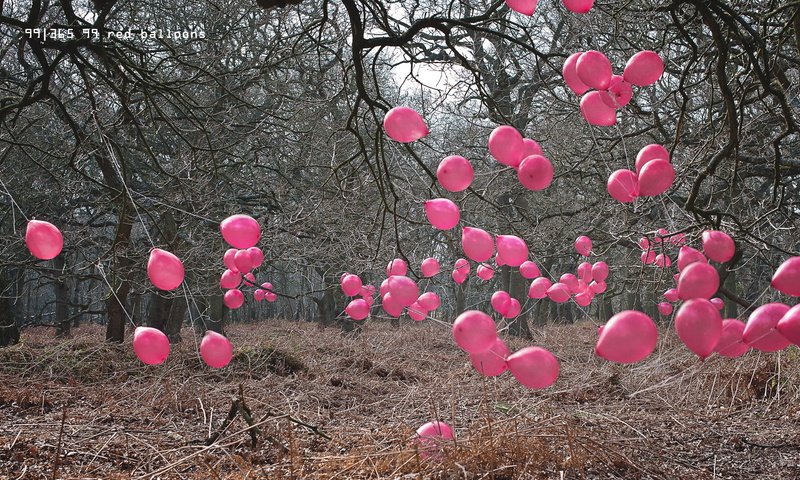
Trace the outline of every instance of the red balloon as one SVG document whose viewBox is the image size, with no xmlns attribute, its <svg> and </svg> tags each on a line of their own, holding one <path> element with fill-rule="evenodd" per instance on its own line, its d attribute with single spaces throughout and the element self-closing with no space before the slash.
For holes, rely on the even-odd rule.
<svg viewBox="0 0 800 480">
<path fill-rule="evenodd" d="M 519 165 L 522 159 L 523 145 L 523 137 L 516 128 L 508 125 L 496 127 L 491 133 L 488 140 L 488 146 L 490 154 L 500 163 L 515 168 Z"/>
<path fill-rule="evenodd" d="M 523 278 L 530 279 L 534 279 L 540 277 L 541 273 L 537 264 L 531 261 L 525 261 L 519 266 L 520 273 Z"/>
<path fill-rule="evenodd" d="M 485 352 L 470 354 L 470 360 L 476 371 L 485 376 L 497 376 L 505 372 L 508 368 L 506 363 L 506 359 L 510 353 L 509 349 L 501 339 L 497 338 L 491 347 Z"/>
<path fill-rule="evenodd" d="M 664 294 L 665 299 L 670 302 L 676 302 L 679 298 L 678 291 L 676 288 L 672 288 L 667 290 Z"/>
<path fill-rule="evenodd" d="M 659 159 L 663 160 L 670 161 L 670 156 L 666 148 L 658 144 L 649 144 L 641 149 L 638 153 L 635 162 L 635 168 L 637 173 L 640 172 L 644 165 L 653 160 Z"/>
<path fill-rule="evenodd" d="M 467 260 L 463 258 L 458 258 L 454 264 L 454 270 L 458 271 L 460 275 L 461 274 L 465 276 L 469 274 L 471 270 L 470 264 Z"/>
<path fill-rule="evenodd" d="M 544 348 L 538 347 L 528 347 L 520 350 L 509 356 L 506 361 L 508 368 L 516 379 L 524 386 L 528 388 L 539 389 L 547 388 L 553 384 L 558 377 L 560 369 L 559 362 L 553 354 Z"/>
<path fill-rule="evenodd" d="M 49 222 L 36 220 L 29 220 L 26 229 L 25 242 L 27 247 L 33 256 L 42 260 L 49 260 L 55 258 L 63 250 L 63 236 L 59 229 Z"/>
<path fill-rule="evenodd" d="M 340 285 L 343 292 L 346 296 L 354 296 L 358 295 L 361 290 L 363 284 L 361 279 L 356 275 L 352 274 L 348 274 L 341 280 Z"/>
<path fill-rule="evenodd" d="M 772 352 L 780 350 L 790 345 L 790 341 L 783 336 L 776 327 L 779 322 L 790 309 L 788 306 L 780 303 L 769 303 L 755 309 L 749 317 L 742 336 L 743 341 L 752 348 L 766 352 Z"/>
<path fill-rule="evenodd" d="M 600 92 L 602 101 L 609 107 L 617 109 L 624 107 L 630 102 L 633 94 L 631 84 L 624 81 L 622 76 L 617 75 L 613 75 L 608 89 Z"/>
<path fill-rule="evenodd" d="M 156 248 L 151 251 L 147 267 L 148 277 L 157 288 L 164 290 L 173 290 L 179 287 L 183 281 L 185 272 L 184 267 L 180 259 L 172 253 Z"/>
<path fill-rule="evenodd" d="M 389 293 L 396 302 L 402 307 L 406 307 L 414 303 L 419 296 L 419 290 L 415 281 L 408 277 L 399 275 L 393 275 L 388 278 Z"/>
<path fill-rule="evenodd" d="M 562 0 L 563 3 L 568 10 L 574 13 L 584 14 L 588 12 L 592 7 L 594 3 L 594 0 Z"/>
<path fill-rule="evenodd" d="M 567 286 L 562 283 L 554 283 L 551 287 L 547 289 L 547 296 L 553 301 L 557 303 L 563 303 L 569 300 L 570 296 L 570 290 Z"/>
<path fill-rule="evenodd" d="M 242 276 L 241 273 L 233 271 L 229 269 L 222 273 L 220 280 L 220 288 L 225 289 L 230 289 L 237 288 L 240 284 L 242 280 Z"/>
<path fill-rule="evenodd" d="M 797 297 L 800 297 L 800 256 L 796 256 L 788 259 L 780 265 L 775 272 L 771 281 L 771 287 L 785 294 Z"/>
<path fill-rule="evenodd" d="M 735 251 L 735 244 L 732 238 L 724 232 L 713 230 L 705 230 L 702 235 L 703 247 L 705 255 L 710 259 L 717 262 L 722 263 L 726 262 L 733 258 Z"/>
<path fill-rule="evenodd" d="M 610 85 L 612 73 L 612 67 L 608 58 L 601 52 L 594 50 L 589 50 L 581 55 L 578 59 L 576 65 L 576 71 L 581 81 L 586 85 L 597 90 L 606 90 Z"/>
<path fill-rule="evenodd" d="M 386 276 L 388 277 L 396 275 L 401 276 L 405 276 L 408 270 L 408 266 L 405 260 L 398 258 L 396 258 L 389 262 L 386 268 Z"/>
<path fill-rule="evenodd" d="M 157 365 L 163 363 L 167 358 L 170 352 L 170 344 L 167 336 L 160 330 L 150 327 L 144 327 L 140 326 L 135 329 L 133 340 L 133 348 L 136 355 L 142 362 L 148 365 Z"/>
<path fill-rule="evenodd" d="M 639 194 L 638 178 L 635 172 L 625 169 L 619 169 L 611 174 L 607 183 L 607 188 L 610 195 L 615 199 L 621 202 L 626 203 L 632 202 Z"/>
<path fill-rule="evenodd" d="M 651 250 L 649 250 L 645 252 L 642 252 L 640 257 L 643 264 L 652 264 L 654 263 L 656 259 L 656 255 L 655 251 Z"/>
<path fill-rule="evenodd" d="M 486 281 L 490 280 L 494 275 L 494 270 L 490 267 L 481 263 L 477 268 L 476 272 L 478 277 L 483 280 Z"/>
<path fill-rule="evenodd" d="M 226 250 L 226 251 L 223 257 L 223 261 L 226 267 L 230 270 L 234 272 L 238 272 L 238 268 L 236 267 L 235 260 L 235 256 L 238 250 L 233 248 Z"/>
<path fill-rule="evenodd" d="M 469 353 L 480 353 L 489 350 L 494 344 L 497 338 L 496 327 L 494 321 L 485 313 L 475 310 L 470 310 L 464 312 L 458 316 L 452 326 L 452 335 L 459 347 Z"/>
<path fill-rule="evenodd" d="M 521 305 L 519 301 L 514 298 L 510 299 L 509 307 L 506 313 L 502 316 L 505 318 L 515 318 L 520 314 L 521 310 Z"/>
<path fill-rule="evenodd" d="M 700 297 L 686 301 L 680 308 L 675 316 L 675 327 L 678 335 L 685 345 L 703 360 L 713 352 L 721 337 L 722 331 L 722 319 L 716 307 L 707 300 Z"/>
<path fill-rule="evenodd" d="M 540 191 L 549 187 L 552 182 L 554 174 L 554 170 L 551 162 L 545 157 L 541 155 L 531 155 L 523 159 L 519 165 L 517 172 L 518 179 L 523 186 L 528 189 L 534 191 Z"/>
<path fill-rule="evenodd" d="M 491 235 L 482 229 L 469 227 L 464 227 L 462 231 L 462 240 L 461 238 L 462 249 L 468 258 L 477 262 L 484 262 L 490 259 L 494 253 L 494 241 Z"/>
<path fill-rule="evenodd" d="M 716 293 L 719 288 L 719 278 L 718 273 L 714 267 L 708 264 L 696 262 L 686 267 L 680 274 L 678 282 L 678 288 L 679 298 L 683 300 L 688 300 L 694 298 L 702 298 L 709 299 Z"/>
<path fill-rule="evenodd" d="M 201 357 L 206 364 L 213 368 L 222 368 L 229 364 L 232 359 L 233 353 L 233 347 L 231 343 L 227 338 L 220 334 L 209 330 L 206 333 L 200 344 L 200 351 Z"/>
<path fill-rule="evenodd" d="M 386 313 L 391 316 L 396 318 L 400 316 L 403 310 L 403 306 L 399 304 L 396 300 L 394 300 L 391 293 L 386 293 L 382 298 L 381 306 Z"/>
<path fill-rule="evenodd" d="M 517 236 L 509 235 L 498 235 L 496 238 L 497 255 L 501 255 L 507 265 L 514 267 L 522 266 L 520 265 L 528 259 L 528 247 L 525 241 Z"/>
<path fill-rule="evenodd" d="M 442 198 L 438 198 L 424 202 L 424 209 L 428 220 L 431 225 L 440 230 L 447 230 L 451 229 L 457 225 L 460 219 L 460 211 L 457 205 L 449 199 Z"/>
<path fill-rule="evenodd" d="M 229 289 L 224 295 L 224 303 L 228 308 L 233 309 L 238 309 L 243 305 L 244 301 L 244 296 L 242 292 L 238 289 Z"/>
<path fill-rule="evenodd" d="M 436 310 L 440 305 L 440 299 L 438 295 L 434 292 L 426 292 L 421 294 L 417 300 L 417 303 L 423 308 L 429 311 Z"/>
<path fill-rule="evenodd" d="M 679 251 L 678 260 L 678 269 L 680 273 L 689 265 L 696 262 L 703 263 L 708 263 L 707 258 L 699 251 L 691 247 L 686 246 L 682 246 Z"/>
<path fill-rule="evenodd" d="M 544 277 L 535 278 L 530 286 L 528 294 L 529 298 L 538 299 L 546 298 L 548 289 L 552 286 L 552 282 L 548 278 Z"/>
<path fill-rule="evenodd" d="M 598 282 L 602 282 L 606 280 L 609 274 L 609 268 L 606 262 L 600 261 L 593 264 L 591 270 L 593 279 Z"/>
<path fill-rule="evenodd" d="M 531 16 L 534 12 L 538 3 L 538 0 L 504 0 L 509 7 L 509 8 L 519 13 L 529 16 Z"/>
<path fill-rule="evenodd" d="M 590 289 L 592 293 L 599 294 L 605 292 L 607 288 L 607 286 L 606 282 L 602 281 L 596 282 L 598 281 L 594 281 L 589 285 L 589 289 Z"/>
<path fill-rule="evenodd" d="M 663 268 L 667 268 L 671 266 L 672 262 L 669 256 L 662 254 L 658 254 L 655 258 L 654 262 L 656 266 Z"/>
<path fill-rule="evenodd" d="M 429 130 L 419 113 L 408 107 L 399 106 L 393 108 L 385 115 L 383 123 L 384 129 L 389 137 L 398 142 L 403 143 L 409 143 L 420 139 L 428 135 Z"/>
<path fill-rule="evenodd" d="M 459 192 L 467 189 L 471 184 L 474 178 L 474 171 L 472 165 L 465 157 L 455 156 L 449 156 L 443 159 L 438 166 L 436 175 L 437 179 L 444 189 L 453 192 Z"/>
<path fill-rule="evenodd" d="M 544 156 L 543 151 L 539 143 L 534 140 L 528 138 L 524 138 L 523 141 L 522 155 L 520 160 L 532 155 L 539 155 Z"/>
<path fill-rule="evenodd" d="M 639 196 L 657 196 L 667 191 L 674 182 L 675 174 L 674 167 L 666 160 L 656 159 L 646 163 L 642 168 L 638 175 Z"/>
<path fill-rule="evenodd" d="M 800 304 L 793 307 L 786 312 L 777 323 L 776 327 L 779 333 L 788 340 L 797 345 L 800 345 Z"/>
<path fill-rule="evenodd" d="M 616 124 L 616 110 L 606 105 L 603 101 L 601 92 L 595 90 L 584 94 L 580 103 L 580 109 L 583 116 L 589 124 L 597 126 L 612 126 Z"/>
<path fill-rule="evenodd" d="M 750 347 L 742 341 L 742 335 L 745 328 L 745 324 L 739 320 L 733 319 L 725 319 L 723 322 L 722 333 L 719 341 L 715 349 L 716 352 L 725 357 L 734 358 L 741 356 L 748 351 Z"/>
<path fill-rule="evenodd" d="M 362 320 L 368 317 L 370 312 L 370 307 L 367 301 L 363 299 L 354 299 L 349 303 L 345 309 L 346 314 L 355 320 Z"/>
<path fill-rule="evenodd" d="M 244 274 L 248 272 L 252 269 L 251 258 L 250 252 L 245 249 L 239 249 L 234 256 L 234 262 L 238 271 Z"/>
<path fill-rule="evenodd" d="M 630 310 L 617 313 L 607 322 L 599 333 L 599 338 L 595 348 L 596 354 L 605 359 L 619 363 L 635 363 L 644 359 L 652 353 L 656 346 L 658 333 L 655 325 L 649 316 L 641 312 Z"/>
<path fill-rule="evenodd" d="M 628 61 L 624 69 L 623 77 L 627 82 L 641 87 L 651 85 L 655 83 L 660 78 L 664 71 L 664 62 L 656 52 L 652 51 L 640 51 L 632 56 Z"/>
<path fill-rule="evenodd" d="M 657 305 L 657 308 L 660 314 L 664 316 L 667 316 L 671 314 L 673 310 L 673 308 L 671 304 L 667 302 L 662 302 Z"/>
<path fill-rule="evenodd" d="M 248 215 L 239 214 L 228 217 L 220 223 L 220 230 L 225 241 L 232 246 L 238 249 L 246 249 L 255 246 L 260 238 L 261 233 L 260 226 L 256 220 Z"/>
<path fill-rule="evenodd" d="M 490 303 L 493 309 L 502 316 L 505 316 L 508 312 L 511 306 L 511 297 L 509 293 L 501 290 L 502 291 L 497 291 L 491 296 Z"/>
<path fill-rule="evenodd" d="M 432 277 L 436 275 L 440 272 L 440 266 L 439 262 L 435 258 L 429 257 L 424 260 L 421 265 L 421 272 L 424 277 Z"/>
<path fill-rule="evenodd" d="M 576 95 L 582 95 L 591 88 L 583 83 L 578 76 L 576 69 L 577 60 L 584 52 L 575 52 L 567 58 L 562 68 L 562 74 L 567 85 Z"/>
<path fill-rule="evenodd" d="M 575 248 L 578 253 L 583 256 L 589 257 L 593 246 L 592 241 L 588 236 L 579 236 L 575 242 Z"/>
</svg>

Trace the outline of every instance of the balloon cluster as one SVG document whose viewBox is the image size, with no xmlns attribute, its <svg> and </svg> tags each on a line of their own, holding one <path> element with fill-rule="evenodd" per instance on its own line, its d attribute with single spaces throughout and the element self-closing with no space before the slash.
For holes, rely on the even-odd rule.
<svg viewBox="0 0 800 480">
<path fill-rule="evenodd" d="M 263 251 L 256 246 L 261 236 L 261 228 L 257 221 L 248 215 L 238 214 L 226 218 L 220 225 L 220 230 L 225 241 L 234 248 L 228 249 L 223 256 L 223 262 L 227 268 L 220 277 L 220 288 L 226 291 L 223 298 L 224 304 L 231 309 L 238 309 L 244 304 L 245 298 L 241 289 L 242 283 L 246 286 L 256 286 L 256 280 L 252 271 L 262 265 L 264 258 Z M 273 302 L 277 300 L 277 296 L 271 283 L 265 282 L 253 292 L 254 300 Z"/>
<path fill-rule="evenodd" d="M 702 233 L 702 251 L 686 245 L 684 235 L 673 235 L 667 240 L 668 231 L 660 228 L 653 243 L 664 245 L 680 245 L 677 261 L 678 274 L 674 277 L 677 285 L 663 293 L 665 301 L 657 305 L 660 314 L 667 316 L 673 313 L 673 303 L 683 301 L 674 316 L 675 329 L 682 342 L 702 360 L 714 353 L 733 358 L 743 355 L 751 348 L 767 352 L 779 351 L 793 343 L 800 343 L 800 304 L 792 308 L 782 303 L 769 303 L 756 308 L 750 315 L 746 324 L 738 319 L 723 319 L 720 311 L 725 307 L 722 299 L 714 296 L 720 288 L 720 279 L 717 269 L 709 262 L 724 263 L 732 259 L 736 249 L 734 240 L 725 232 L 714 230 L 707 230 Z M 775 271 L 771 285 L 776 289 L 791 296 L 800 296 L 800 257 L 791 257 Z M 654 255 L 652 245 L 647 237 L 639 239 L 639 245 L 643 248 L 642 261 L 666 268 L 672 265 L 670 258 L 664 254 Z"/>
<path fill-rule="evenodd" d="M 635 163 L 635 171 L 624 169 L 617 170 L 610 175 L 607 184 L 607 189 L 612 198 L 623 203 L 630 203 L 640 196 L 657 196 L 667 191 L 673 184 L 675 177 L 675 171 L 670 159 L 669 153 L 663 146 L 656 144 L 650 144 L 641 149 L 637 155 Z"/>
<path fill-rule="evenodd" d="M 550 160 L 546 158 L 540 145 L 534 140 L 522 136 L 516 128 L 508 125 L 503 125 L 494 129 L 488 138 L 488 146 L 490 154 L 500 163 L 516 170 L 518 179 L 525 188 L 535 191 L 540 191 L 549 187 L 552 182 L 554 174 L 554 169 Z"/>
<path fill-rule="evenodd" d="M 498 337 L 495 323 L 489 315 L 477 310 L 468 310 L 458 316 L 452 326 L 452 334 L 455 341 L 460 348 L 469 354 L 473 367 L 484 376 L 499 376 L 507 370 L 525 387 L 537 389 L 547 388 L 555 382 L 560 370 L 559 362 L 553 354 L 544 348 L 532 346 L 524 348 L 512 354 L 502 340 Z"/>
<path fill-rule="evenodd" d="M 664 72 L 664 63 L 657 53 L 652 51 L 639 51 L 628 60 L 622 75 L 613 75 L 611 62 L 602 52 L 591 50 L 586 52 L 576 52 L 569 56 L 562 67 L 562 74 L 567 85 L 576 95 L 581 95 L 580 108 L 582 115 L 591 125 L 602 126 L 614 126 L 617 120 L 617 110 L 627 105 L 633 97 L 632 85 L 643 87 L 654 84 Z"/>
</svg>

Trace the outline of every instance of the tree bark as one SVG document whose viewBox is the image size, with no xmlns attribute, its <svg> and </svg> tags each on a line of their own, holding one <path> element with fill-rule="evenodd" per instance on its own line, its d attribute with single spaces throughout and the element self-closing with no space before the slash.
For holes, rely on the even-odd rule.
<svg viewBox="0 0 800 480">
<path fill-rule="evenodd" d="M 56 337 L 61 338 L 69 337 L 71 332 L 71 321 L 69 317 L 69 306 L 68 289 L 65 277 L 62 273 L 65 265 L 63 252 L 53 259 L 53 267 L 52 271 L 56 279 L 55 284 L 55 313 Z"/>
</svg>

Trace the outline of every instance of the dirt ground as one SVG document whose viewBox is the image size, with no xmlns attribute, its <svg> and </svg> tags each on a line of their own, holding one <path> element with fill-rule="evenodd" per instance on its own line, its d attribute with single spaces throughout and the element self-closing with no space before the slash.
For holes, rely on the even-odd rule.
<svg viewBox="0 0 800 480">
<path fill-rule="evenodd" d="M 589 323 L 535 329 L 535 341 L 507 340 L 512 350 L 533 344 L 548 348 L 561 360 L 561 374 L 555 385 L 544 391 L 525 390 L 509 373 L 494 379 L 483 378 L 470 367 L 467 355 L 456 347 L 446 326 L 425 322 L 393 328 L 381 321 L 370 321 L 360 333 L 343 336 L 337 328 L 322 329 L 315 324 L 270 320 L 258 324 L 232 325 L 227 333 L 235 345 L 235 360 L 224 370 L 211 370 L 199 360 L 196 341 L 188 331 L 163 366 L 145 366 L 134 357 L 130 343 L 107 345 L 101 327 L 82 326 L 71 340 L 54 340 L 51 330 L 25 329 L 20 345 L 0 350 L 0 479 L 156 478 L 165 479 L 267 478 L 513 479 L 520 478 L 565 479 L 579 478 L 780 479 L 800 478 L 800 353 L 795 347 L 775 355 L 751 352 L 736 361 L 714 356 L 701 363 L 666 330 L 657 351 L 645 361 L 629 367 L 612 364 L 592 355 L 597 326 Z M 434 418 L 452 424 L 457 437 L 434 456 L 420 455 L 413 440 L 415 429 Z M 238 410 L 226 429 L 221 429 L 224 419 L 243 398 L 246 409 Z M 253 428 L 242 413 L 250 412 Z"/>
</svg>

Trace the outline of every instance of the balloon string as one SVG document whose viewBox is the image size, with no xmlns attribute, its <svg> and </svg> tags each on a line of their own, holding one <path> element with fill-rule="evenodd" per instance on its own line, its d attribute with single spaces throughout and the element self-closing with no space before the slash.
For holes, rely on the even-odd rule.
<svg viewBox="0 0 800 480">
<path fill-rule="evenodd" d="M 24 217 L 26 221 L 29 221 L 28 217 L 27 217 L 22 209 L 16 201 L 10 191 L 0 177 L 0 185 L 3 189 L 5 193 L 9 198 L 11 202 L 12 224 L 12 229 L 14 234 L 16 235 L 16 217 L 14 207 L 18 210 L 20 214 Z"/>
<path fill-rule="evenodd" d="M 111 285 L 107 278 L 102 265 L 100 262 L 97 262 L 97 266 L 101 276 L 106 284 L 107 284 L 112 294 L 115 298 L 133 327 L 136 327 L 134 320 L 128 312 L 123 303 L 117 295 L 115 289 Z"/>
</svg>

